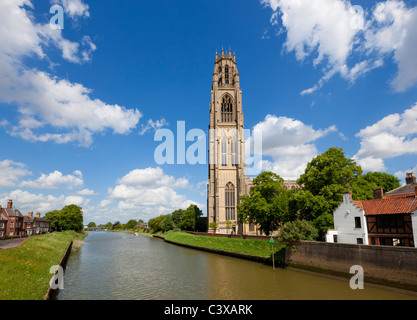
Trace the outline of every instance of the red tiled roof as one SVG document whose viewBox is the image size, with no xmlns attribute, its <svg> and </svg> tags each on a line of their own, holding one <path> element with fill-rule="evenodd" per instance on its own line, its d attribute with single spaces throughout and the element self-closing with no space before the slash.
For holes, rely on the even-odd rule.
<svg viewBox="0 0 417 320">
<path fill-rule="evenodd" d="M 354 201 L 352 202 L 362 210 L 364 209 L 362 204 L 361 201 Z"/>
<path fill-rule="evenodd" d="M 411 213 L 417 209 L 417 201 L 415 193 L 410 193 L 406 194 L 397 194 L 393 195 L 385 196 L 381 199 L 364 200 L 360 201 L 363 209 L 365 210 L 365 215 L 393 214 L 400 214 Z M 358 200 L 354 203 L 359 202 Z"/>
</svg>

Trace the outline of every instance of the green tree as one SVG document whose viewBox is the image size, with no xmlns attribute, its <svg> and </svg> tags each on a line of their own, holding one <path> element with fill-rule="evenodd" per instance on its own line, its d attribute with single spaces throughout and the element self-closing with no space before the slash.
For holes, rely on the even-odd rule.
<svg viewBox="0 0 417 320">
<path fill-rule="evenodd" d="M 59 225 L 61 230 L 73 230 L 79 232 L 83 230 L 83 215 L 82 208 L 76 205 L 73 204 L 65 206 L 60 212 L 59 217 Z"/>
<path fill-rule="evenodd" d="M 113 227 L 112 226 L 112 224 L 113 223 L 110 222 L 106 223 L 104 227 L 109 228 Z"/>
<path fill-rule="evenodd" d="M 293 220 L 295 221 L 288 222 L 281 228 L 279 233 L 277 236 L 277 242 L 281 243 L 286 245 L 289 256 L 295 252 L 297 246 L 302 240 L 313 241 L 317 239 L 318 235 L 318 230 L 316 229 L 311 221 L 301 220 Z"/>
<path fill-rule="evenodd" d="M 195 210 L 194 205 L 190 205 L 185 211 L 184 209 L 181 219 L 181 229 L 186 230 L 193 231 L 195 228 Z"/>
<path fill-rule="evenodd" d="M 97 227 L 95 222 L 91 222 L 89 223 L 88 223 L 87 227 L 89 228 L 93 228 Z"/>
<path fill-rule="evenodd" d="M 253 179 L 253 185 L 249 192 L 249 196 L 245 195 L 241 197 L 241 202 L 237 207 L 239 219 L 244 222 L 258 224 L 261 231 L 268 235 L 274 230 L 278 229 L 281 224 L 287 220 L 288 206 L 288 196 L 283 183 L 283 179 L 275 173 L 268 171 L 263 172 Z"/>
<path fill-rule="evenodd" d="M 136 220 L 132 219 L 130 219 L 124 226 L 124 228 L 129 230 L 132 229 L 136 228 L 138 223 Z"/>
<path fill-rule="evenodd" d="M 184 215 L 184 210 L 182 209 L 178 209 L 174 211 L 171 214 L 175 227 L 180 228 L 181 228 L 181 224 L 183 213 Z"/>
<path fill-rule="evenodd" d="M 373 189 L 378 188 L 383 188 L 384 192 L 388 192 L 396 188 L 400 187 L 400 179 L 390 174 L 378 172 L 369 172 L 363 175 L 362 175 L 356 179 L 351 183 L 350 188 L 352 192 L 352 196 L 354 200 L 366 200 L 373 199 Z"/>
<path fill-rule="evenodd" d="M 216 222 L 212 222 L 209 224 L 209 228 L 214 230 L 214 234 L 215 233 L 218 227 L 218 224 Z"/>
<path fill-rule="evenodd" d="M 161 222 L 161 230 L 164 231 L 168 231 L 173 229 L 174 225 L 173 221 L 172 216 L 173 215 L 169 214 L 164 217 L 164 218 Z"/>
<path fill-rule="evenodd" d="M 297 183 L 304 186 L 304 189 L 309 191 L 314 195 L 322 195 L 329 198 L 329 200 L 334 200 L 335 198 L 334 194 L 342 189 L 347 190 L 351 182 L 362 174 L 362 168 L 352 159 L 346 158 L 342 148 L 331 147 L 324 153 L 313 158 L 311 162 L 308 163 L 304 173 L 300 177 L 297 181 Z"/>
<path fill-rule="evenodd" d="M 164 219 L 165 215 L 160 215 L 160 216 L 150 219 L 148 222 L 149 227 L 151 228 L 153 232 L 157 232 L 162 230 L 161 225 L 162 220 Z"/>
<path fill-rule="evenodd" d="M 52 210 L 54 211 L 47 212 L 44 217 L 46 220 L 50 221 L 50 226 L 51 230 L 58 231 L 60 231 L 59 220 L 60 210 Z"/>
</svg>

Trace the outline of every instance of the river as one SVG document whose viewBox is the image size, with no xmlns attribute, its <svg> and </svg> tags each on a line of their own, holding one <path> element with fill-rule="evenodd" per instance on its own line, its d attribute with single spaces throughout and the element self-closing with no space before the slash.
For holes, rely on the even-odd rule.
<svg viewBox="0 0 417 320">
<path fill-rule="evenodd" d="M 160 239 L 123 233 L 97 231 L 89 233 L 84 245 L 69 256 L 64 278 L 64 287 L 55 298 L 61 300 L 192 300 L 262 300 L 283 299 L 287 300 L 306 299 L 387 299 L 391 300 L 402 299 L 417 299 L 416 295 L 398 290 L 366 284 L 363 290 L 350 288 L 348 279 L 341 279 L 289 269 L 278 268 L 273 272 L 272 267 L 259 263 L 191 249 L 169 244 Z"/>
</svg>

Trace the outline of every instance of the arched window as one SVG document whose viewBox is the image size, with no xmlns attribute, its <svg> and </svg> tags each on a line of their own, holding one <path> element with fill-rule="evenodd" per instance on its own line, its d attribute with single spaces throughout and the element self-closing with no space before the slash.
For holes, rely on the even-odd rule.
<svg viewBox="0 0 417 320">
<path fill-rule="evenodd" d="M 236 139 L 233 139 L 231 145 L 231 152 L 232 160 L 231 158 L 232 164 L 232 166 L 237 166 L 238 164 L 238 154 L 237 150 L 238 146 Z"/>
<path fill-rule="evenodd" d="M 226 214 L 225 216 L 226 220 L 235 220 L 235 189 L 234 185 L 230 182 L 228 182 L 225 188 L 225 210 Z"/>
<path fill-rule="evenodd" d="M 221 142 L 221 166 L 227 166 L 227 139 L 222 139 Z"/>
<path fill-rule="evenodd" d="M 227 64 L 225 67 L 225 84 L 229 84 L 229 68 Z"/>
<path fill-rule="evenodd" d="M 233 120 L 233 109 L 232 98 L 228 95 L 227 94 L 223 97 L 221 107 L 221 118 L 222 122 L 232 122 Z"/>
</svg>

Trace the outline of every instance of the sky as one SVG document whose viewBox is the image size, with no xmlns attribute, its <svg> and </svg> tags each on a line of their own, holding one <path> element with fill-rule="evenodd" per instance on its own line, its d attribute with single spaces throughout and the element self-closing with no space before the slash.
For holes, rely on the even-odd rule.
<svg viewBox="0 0 417 320">
<path fill-rule="evenodd" d="M 417 170 L 417 1 L 267 0 L 168 0 L 164 1 L 56 0 L 1 0 L 0 8 L 0 204 L 5 206 L 8 199 L 13 199 L 15 207 L 25 214 L 30 210 L 46 213 L 72 203 L 83 207 L 84 222 L 102 223 L 152 218 L 196 203 L 206 215 L 208 163 L 178 162 L 178 145 L 184 144 L 186 150 L 198 140 L 182 141 L 179 127 L 184 124 L 186 133 L 193 129 L 208 132 L 210 95 L 215 56 L 222 49 L 235 53 L 242 93 L 245 126 L 251 133 L 262 132 L 262 160 L 256 163 L 258 170 L 272 170 L 285 179 L 296 179 L 303 173 L 308 162 L 331 147 L 342 148 L 346 156 L 360 164 L 364 172 L 377 171 L 395 175 L 404 183 L 405 173 Z M 162 142 L 154 137 L 162 129 L 173 133 L 175 162 L 170 164 L 157 161 L 155 154 Z"/>
</svg>

